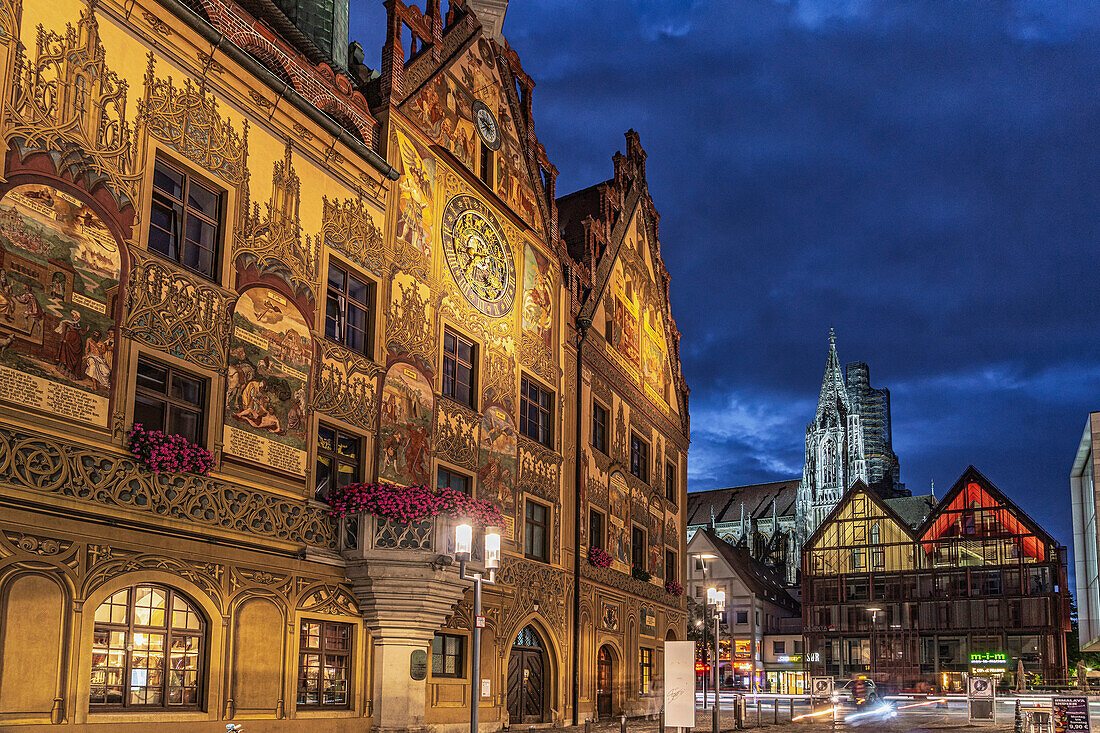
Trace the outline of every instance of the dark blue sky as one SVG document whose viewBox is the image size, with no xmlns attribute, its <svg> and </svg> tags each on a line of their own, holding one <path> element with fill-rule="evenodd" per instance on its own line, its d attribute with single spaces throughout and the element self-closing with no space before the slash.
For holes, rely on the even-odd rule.
<svg viewBox="0 0 1100 733">
<path fill-rule="evenodd" d="M 672 311 L 682 332 L 682 364 L 691 392 L 690 490 L 801 475 L 804 427 L 812 418 L 826 357 L 828 328 L 836 327 L 840 359 L 870 363 L 872 383 L 892 390 L 894 445 L 907 486 L 921 494 L 933 479 L 940 496 L 971 462 L 1068 546 L 1072 544 L 1067 475 L 1089 410 L 1100 409 L 1100 299 L 1096 285 L 1100 231 L 1100 4 L 1067 0 L 717 0 L 710 2 L 623 0 L 560 2 L 513 0 L 503 30 L 535 82 L 536 131 L 560 173 L 557 190 L 562 194 L 611 177 L 610 154 L 624 147 L 622 132 L 635 127 L 648 153 L 648 179 L 660 215 L 662 249 L 672 280 Z M 379 1 L 352 0 L 352 34 L 378 64 L 385 14 Z"/>
</svg>

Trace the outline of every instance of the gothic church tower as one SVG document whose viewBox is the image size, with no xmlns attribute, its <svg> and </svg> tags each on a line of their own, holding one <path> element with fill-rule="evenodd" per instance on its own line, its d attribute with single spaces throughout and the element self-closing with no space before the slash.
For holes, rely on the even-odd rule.
<svg viewBox="0 0 1100 733">
<path fill-rule="evenodd" d="M 857 480 L 869 482 L 864 444 L 864 432 L 860 414 L 845 386 L 845 380 L 836 351 L 834 331 L 830 328 L 828 357 L 815 416 L 806 429 L 805 446 L 805 464 L 796 502 L 796 525 L 799 535 L 798 550 L 839 501 L 845 490 Z"/>
</svg>

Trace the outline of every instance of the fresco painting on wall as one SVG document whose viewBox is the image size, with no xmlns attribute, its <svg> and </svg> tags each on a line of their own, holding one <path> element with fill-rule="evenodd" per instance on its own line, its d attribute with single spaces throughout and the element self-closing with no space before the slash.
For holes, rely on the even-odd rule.
<svg viewBox="0 0 1100 733">
<path fill-rule="evenodd" d="M 309 328 L 294 304 L 276 290 L 257 286 L 242 293 L 235 306 L 228 362 L 224 436 L 224 452 L 296 476 L 305 476 L 307 464 L 309 385 L 313 348 Z"/>
<path fill-rule="evenodd" d="M 495 155 L 495 193 L 535 231 L 542 232 L 542 224 L 535 193 L 526 174 L 526 166 L 515 126 L 490 44 L 483 38 L 471 46 L 449 70 L 437 76 L 411 97 L 407 108 L 413 118 L 417 119 L 422 130 L 438 144 L 448 149 L 472 172 L 477 173 L 479 141 L 473 122 L 473 104 L 475 99 L 485 104 L 496 117 L 502 138 L 502 145 Z"/>
<path fill-rule="evenodd" d="M 653 308 L 647 308 L 644 329 L 642 362 L 643 370 L 643 380 L 647 393 L 660 404 L 667 403 L 668 393 L 666 386 L 667 359 L 661 314 Z"/>
<path fill-rule="evenodd" d="M 649 545 L 648 549 L 649 559 L 649 572 L 658 579 L 664 579 L 664 559 L 662 535 L 663 527 L 663 514 L 659 500 L 654 500 L 651 506 L 648 534 Z"/>
<path fill-rule="evenodd" d="M 399 190 L 396 232 L 396 238 L 422 254 L 426 262 L 430 262 L 432 254 L 432 223 L 434 215 L 433 206 L 433 184 L 435 173 L 435 162 L 431 155 L 399 130 L 395 130 L 399 149 L 402 173 L 398 186 Z"/>
<path fill-rule="evenodd" d="M 624 275 L 621 269 L 616 270 L 611 303 L 607 316 L 611 319 L 609 350 L 618 363 L 624 367 L 633 379 L 637 380 L 640 359 L 639 338 L 639 321 L 637 295 L 630 280 Z"/>
<path fill-rule="evenodd" d="M 549 262 L 544 256 L 527 244 L 524 261 L 522 324 L 524 330 L 536 336 L 547 348 L 551 347 L 553 334 L 553 281 Z"/>
<path fill-rule="evenodd" d="M 0 201 L 0 399 L 61 417 L 105 428 L 108 423 L 116 338 L 115 305 L 121 273 L 121 255 L 117 242 L 100 219 L 82 202 L 52 187 L 32 184 L 14 187 Z"/>
<path fill-rule="evenodd" d="M 516 459 L 518 443 L 512 417 L 504 410 L 494 405 L 485 410 L 482 420 L 481 444 L 479 469 L 477 473 L 479 481 L 479 498 L 491 501 L 502 509 L 506 515 L 511 513 L 515 508 L 513 485 L 516 474 Z"/>
<path fill-rule="evenodd" d="M 630 492 L 623 474 L 617 472 L 611 475 L 609 499 L 610 506 L 608 528 L 608 548 L 615 562 L 619 564 L 621 570 L 624 565 L 628 570 L 631 562 L 629 530 L 626 523 L 629 511 L 628 500 Z"/>
<path fill-rule="evenodd" d="M 429 480 L 434 396 L 432 387 L 422 372 L 407 363 L 399 362 L 391 366 L 383 383 L 379 437 L 381 456 L 379 464 L 379 480 L 402 485 L 430 485 Z"/>
</svg>

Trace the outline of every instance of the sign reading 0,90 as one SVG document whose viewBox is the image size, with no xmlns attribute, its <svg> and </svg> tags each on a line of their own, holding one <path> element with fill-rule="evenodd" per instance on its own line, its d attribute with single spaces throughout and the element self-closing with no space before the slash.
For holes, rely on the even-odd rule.
<svg viewBox="0 0 1100 733">
<path fill-rule="evenodd" d="M 500 317 L 509 312 L 513 304 L 516 284 L 514 264 L 510 249 L 493 214 L 483 202 L 470 195 L 460 194 L 449 201 L 443 213 L 441 231 L 443 247 L 450 272 L 463 295 L 478 310 L 491 317 Z"/>
</svg>

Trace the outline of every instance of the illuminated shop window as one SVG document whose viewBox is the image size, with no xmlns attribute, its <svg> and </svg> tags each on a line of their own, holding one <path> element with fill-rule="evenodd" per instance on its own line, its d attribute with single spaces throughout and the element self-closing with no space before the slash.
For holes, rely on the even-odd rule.
<svg viewBox="0 0 1100 733">
<path fill-rule="evenodd" d="M 198 707 L 201 699 L 202 667 L 205 623 L 199 611 L 187 598 L 173 589 L 151 585 L 141 585 L 117 591 L 96 608 L 92 648 L 90 705 L 94 708 L 186 709 Z"/>
</svg>

